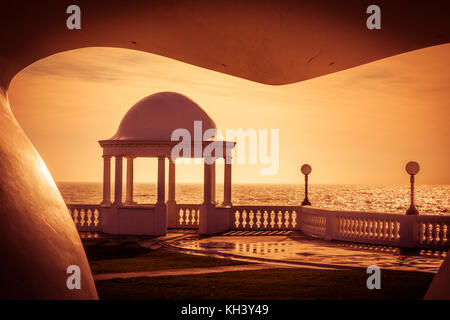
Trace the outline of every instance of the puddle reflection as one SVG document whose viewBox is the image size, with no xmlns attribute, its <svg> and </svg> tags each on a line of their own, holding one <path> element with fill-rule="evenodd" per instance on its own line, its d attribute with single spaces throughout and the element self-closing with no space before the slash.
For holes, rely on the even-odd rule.
<svg viewBox="0 0 450 320">
<path fill-rule="evenodd" d="M 178 241 L 175 245 L 186 248 L 233 254 L 244 256 L 248 256 L 299 262 L 317 263 L 335 265 L 365 267 L 374 264 L 384 268 L 415 271 L 436 272 L 447 255 L 446 251 L 439 251 L 415 249 L 408 249 L 375 245 L 348 243 L 332 241 L 294 239 L 280 236 L 281 237 L 270 237 L 270 240 L 263 237 L 220 237 L 204 239 L 185 239 Z"/>
</svg>

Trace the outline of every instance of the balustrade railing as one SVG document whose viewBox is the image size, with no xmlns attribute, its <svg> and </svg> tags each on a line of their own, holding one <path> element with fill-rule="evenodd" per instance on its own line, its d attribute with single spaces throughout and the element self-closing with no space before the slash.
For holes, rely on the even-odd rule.
<svg viewBox="0 0 450 320">
<path fill-rule="evenodd" d="M 411 231 L 411 239 L 402 239 L 401 226 L 406 228 L 407 222 L 406 220 L 411 217 L 395 214 L 373 213 L 365 212 L 335 212 L 336 228 L 334 231 L 334 239 L 349 241 L 354 241 L 374 244 L 397 245 L 402 241 L 406 240 L 407 243 L 409 240 L 413 241 L 413 235 Z"/>
<path fill-rule="evenodd" d="M 200 210 L 201 205 L 199 204 L 177 204 L 177 223 L 176 227 L 179 228 L 198 228 L 199 224 Z"/>
<path fill-rule="evenodd" d="M 289 206 L 255 206 L 233 206 L 230 210 L 229 230 L 247 230 L 252 231 L 259 230 L 264 231 L 299 230 L 308 235 L 330 240 L 337 240 L 363 243 L 445 250 L 449 250 L 450 236 L 450 216 L 406 215 L 381 213 L 336 211 L 311 207 Z M 75 225 L 79 231 L 102 231 L 102 211 L 100 205 L 78 204 L 69 204 L 67 206 Z M 199 225 L 201 204 L 176 204 L 177 219 L 176 227 L 198 229 Z"/>
<path fill-rule="evenodd" d="M 450 232 L 450 216 L 416 216 L 416 222 L 419 235 L 418 236 L 418 246 L 421 248 L 433 248 L 448 249 L 450 245 L 449 246 Z"/>
<path fill-rule="evenodd" d="M 100 205 L 78 204 L 70 204 L 67 205 L 69 212 L 78 231 L 102 231 L 102 220 L 101 209 Z"/>
<path fill-rule="evenodd" d="M 301 207 L 300 230 L 306 234 L 329 240 L 333 239 L 336 240 L 404 247 L 412 247 L 449 250 L 450 228 L 450 216 L 409 215 L 363 212 L 337 211 L 308 207 Z"/>
<path fill-rule="evenodd" d="M 299 208 L 298 206 L 233 206 L 231 212 L 231 228 L 237 230 L 294 230 L 298 226 Z"/>
<path fill-rule="evenodd" d="M 311 208 L 303 207 L 301 208 L 300 223 L 299 230 L 310 236 L 314 236 L 322 238 L 326 238 L 327 226 L 327 215 L 324 211 L 320 210 L 309 210 Z"/>
</svg>

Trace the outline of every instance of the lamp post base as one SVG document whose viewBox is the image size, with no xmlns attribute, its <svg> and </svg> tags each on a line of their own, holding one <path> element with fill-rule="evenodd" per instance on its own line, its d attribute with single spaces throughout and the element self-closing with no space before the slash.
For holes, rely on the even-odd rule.
<svg viewBox="0 0 450 320">
<path fill-rule="evenodd" d="M 305 198 L 302 203 L 301 205 L 304 206 L 311 206 L 311 204 L 308 198 Z"/>
<path fill-rule="evenodd" d="M 407 211 L 406 210 L 406 215 L 418 215 L 419 213 L 417 209 L 416 209 L 414 205 L 411 205 Z"/>
</svg>

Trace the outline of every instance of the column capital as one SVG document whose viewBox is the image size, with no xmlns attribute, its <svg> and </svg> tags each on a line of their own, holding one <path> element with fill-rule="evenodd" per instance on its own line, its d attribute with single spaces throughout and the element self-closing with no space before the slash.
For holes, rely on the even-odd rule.
<svg viewBox="0 0 450 320">
<path fill-rule="evenodd" d="M 225 164 L 229 164 L 231 165 L 233 161 L 233 156 L 231 155 L 225 155 L 223 156 L 224 162 Z"/>
<path fill-rule="evenodd" d="M 233 157 L 233 151 L 235 144 L 235 142 L 227 141 L 225 143 L 225 151 L 223 155 L 223 157 L 225 161 L 225 163 L 230 164 L 232 163 Z"/>
<path fill-rule="evenodd" d="M 105 159 L 110 159 L 113 157 L 110 155 L 103 155 L 101 156 Z"/>
</svg>

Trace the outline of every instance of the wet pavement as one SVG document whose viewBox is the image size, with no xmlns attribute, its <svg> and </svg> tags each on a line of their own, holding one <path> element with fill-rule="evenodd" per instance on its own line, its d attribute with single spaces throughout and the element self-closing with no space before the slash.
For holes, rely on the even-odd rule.
<svg viewBox="0 0 450 320">
<path fill-rule="evenodd" d="M 195 233 L 183 231 L 173 231 L 164 239 L 159 239 L 165 244 L 172 247 L 186 250 L 197 253 L 216 255 L 222 255 L 234 258 L 245 258 L 268 263 L 280 262 L 297 266 L 349 268 L 366 268 L 371 265 L 376 265 L 383 269 L 404 270 L 436 273 L 448 252 L 416 249 L 408 249 L 375 245 L 352 243 L 337 241 L 327 241 L 310 237 L 298 232 L 261 233 L 255 232 L 232 232 L 218 236 L 200 237 Z"/>
</svg>

